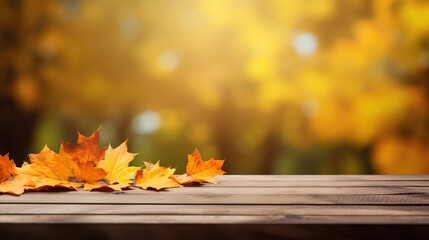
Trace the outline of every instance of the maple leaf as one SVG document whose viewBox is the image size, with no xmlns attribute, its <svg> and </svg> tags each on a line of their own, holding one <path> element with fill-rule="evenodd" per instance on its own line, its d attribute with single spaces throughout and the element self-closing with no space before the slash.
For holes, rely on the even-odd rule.
<svg viewBox="0 0 429 240">
<path fill-rule="evenodd" d="M 100 129 L 97 129 L 89 138 L 79 133 L 78 134 L 78 145 L 74 145 L 68 142 L 63 141 L 62 146 L 60 153 L 66 155 L 70 156 L 73 160 L 79 163 L 83 163 L 92 162 L 96 164 L 104 158 L 106 149 L 105 147 L 101 148 L 97 147 L 99 146 L 100 133 Z"/>
<path fill-rule="evenodd" d="M 0 184 L 0 193 L 6 193 L 14 195 L 21 195 L 25 190 L 33 188 L 29 186 L 28 187 L 29 180 L 22 176 L 18 176 L 14 178 L 12 178 L 10 179 L 1 183 Z"/>
<path fill-rule="evenodd" d="M 0 155 L 0 182 L 3 182 L 7 180 L 16 175 L 15 170 L 16 165 L 15 164 L 13 160 L 9 159 L 9 155 L 7 154 L 4 156 Z"/>
<path fill-rule="evenodd" d="M 99 149 L 99 143 L 100 135 L 99 133 L 100 129 L 97 129 L 89 138 L 79 133 L 78 134 L 78 145 L 74 145 L 65 141 L 61 144 L 60 151 L 60 155 L 65 156 L 70 158 L 77 164 L 79 171 L 76 172 L 75 176 L 74 176 L 76 180 L 81 181 L 88 183 L 95 183 L 106 175 L 106 173 L 103 169 L 96 167 L 96 164 L 103 159 L 105 155 L 106 149 L 105 147 Z"/>
<path fill-rule="evenodd" d="M 203 161 L 200 153 L 197 148 L 193 153 L 188 155 L 188 162 L 186 168 L 186 173 L 181 175 L 174 175 L 173 178 L 177 181 L 182 184 L 197 182 L 198 183 L 219 183 L 213 177 L 217 175 L 223 175 L 225 172 L 221 168 L 225 160 L 216 160 L 213 158 L 207 161 Z"/>
<path fill-rule="evenodd" d="M 0 184 L 0 193 L 6 193 L 14 195 L 21 195 L 26 190 L 30 189 L 34 189 L 34 182 L 25 175 L 19 175 L 19 174 L 1 183 Z M 20 168 L 15 168 L 18 169 Z"/>
<path fill-rule="evenodd" d="M 63 187 L 76 190 L 82 185 L 80 183 L 68 181 L 76 175 L 79 170 L 77 164 L 69 158 L 60 155 L 51 150 L 46 146 L 45 146 L 39 154 L 30 154 L 29 156 L 31 164 L 24 163 L 22 167 L 16 169 L 18 174 L 27 178 L 32 182 L 33 187 L 37 190 L 53 187 Z"/>
<path fill-rule="evenodd" d="M 115 190 L 119 191 L 129 186 L 131 179 L 139 168 L 140 167 L 128 167 L 129 164 L 134 158 L 137 154 L 129 153 L 127 147 L 127 141 L 126 141 L 116 148 L 109 147 L 105 154 L 105 158 L 98 163 L 97 167 L 101 168 L 107 173 L 104 179 L 105 183 L 101 182 L 85 184 L 84 188 L 89 191 L 105 187 Z"/>
<path fill-rule="evenodd" d="M 23 177 L 16 176 L 16 166 L 13 160 L 9 159 L 8 153 L 4 156 L 0 155 L 0 193 L 7 193 L 15 195 L 19 195 L 23 193 L 26 188 L 25 185 L 27 184 L 28 180 Z"/>
<path fill-rule="evenodd" d="M 144 189 L 151 188 L 158 190 L 169 188 L 182 187 L 178 182 L 171 178 L 173 175 L 176 169 L 172 168 L 167 168 L 160 166 L 158 161 L 155 165 L 147 162 L 144 163 L 145 169 L 141 170 L 141 169 L 137 171 L 135 178 L 135 186 L 140 187 Z"/>
<path fill-rule="evenodd" d="M 103 179 L 103 178 L 106 174 L 106 172 L 102 169 L 95 166 L 93 162 L 89 162 L 85 163 L 77 163 L 79 170 L 75 178 L 78 181 L 82 181 L 86 183 L 95 183 L 99 180 Z"/>
</svg>

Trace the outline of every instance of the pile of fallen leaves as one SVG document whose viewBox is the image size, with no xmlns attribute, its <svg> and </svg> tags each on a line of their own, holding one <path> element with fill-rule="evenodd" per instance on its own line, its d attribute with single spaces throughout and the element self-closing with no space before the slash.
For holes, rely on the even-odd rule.
<svg viewBox="0 0 429 240">
<path fill-rule="evenodd" d="M 156 164 L 144 162 L 144 168 L 128 166 L 137 154 L 127 152 L 127 140 L 116 148 L 108 147 L 99 148 L 99 130 L 97 130 L 89 137 L 79 134 L 77 145 L 63 141 L 58 154 L 45 146 L 39 154 L 29 154 L 30 163 L 24 163 L 20 168 L 16 166 L 13 160 L 9 159 L 8 155 L 0 156 L 0 193 L 19 195 L 26 191 L 42 191 L 54 188 L 64 188 L 72 190 L 77 190 L 81 187 L 88 191 L 97 190 L 108 190 L 119 191 L 133 187 L 158 190 L 179 187 L 194 183 L 217 183 L 213 176 L 225 174 L 222 168 L 224 160 L 213 160 L 203 161 L 197 148 L 193 153 L 188 155 L 188 161 L 185 174 L 179 175 L 174 175 L 175 169 L 160 166 L 159 160 Z"/>
</svg>

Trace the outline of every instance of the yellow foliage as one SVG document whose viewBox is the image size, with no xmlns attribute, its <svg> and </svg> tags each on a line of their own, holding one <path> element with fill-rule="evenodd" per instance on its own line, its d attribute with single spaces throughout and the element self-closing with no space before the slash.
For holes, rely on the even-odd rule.
<svg viewBox="0 0 429 240">
<path fill-rule="evenodd" d="M 28 45 L 45 60 L 36 67 L 27 67 L 28 57 L 14 57 L 14 66 L 24 77 L 15 79 L 9 91 L 20 107 L 29 110 L 42 106 L 54 113 L 52 118 L 64 119 L 66 126 L 85 125 L 106 122 L 112 126 L 112 134 L 129 135 L 135 146 L 150 149 L 154 141 L 159 145 L 179 142 L 186 147 L 200 145 L 237 161 L 247 158 L 252 166 L 263 165 L 265 161 L 281 161 L 303 159 L 313 150 L 318 158 L 325 153 L 329 163 L 345 146 L 355 154 L 351 159 L 374 161 L 377 171 L 387 173 L 401 171 L 396 160 L 389 161 L 388 155 L 401 154 L 415 159 L 408 171 L 424 164 L 425 149 L 418 144 L 428 141 L 428 110 L 427 70 L 429 66 L 429 51 L 427 45 L 429 30 L 429 2 L 419 0 L 400 1 L 392 0 L 358 1 L 310 0 L 233 1 L 229 0 L 152 1 L 124 1 L 105 0 L 101 2 L 83 1 L 73 7 L 66 5 L 55 5 L 57 24 L 42 31 Z M 159 129 L 144 136 L 127 128 L 134 118 L 144 111 L 156 111 L 161 119 Z M 410 138 L 405 142 L 414 150 L 393 149 L 403 141 L 402 134 Z M 41 80 L 28 73 L 37 68 L 45 77 Z M 284 169 L 284 173 L 297 171 L 306 167 Z M 266 160 L 266 152 L 274 152 L 271 160 Z M 25 5 L 31 10 L 36 6 L 28 1 Z M 5 10 L 0 9 L 0 16 L 9 16 Z M 374 153 L 365 153 L 374 146 Z M 231 169 L 239 174 L 241 169 Z"/>
<path fill-rule="evenodd" d="M 413 139 L 403 139 L 395 137 L 390 137 L 392 138 L 383 139 L 376 145 L 374 153 L 374 166 L 376 170 L 383 174 L 429 174 L 429 152 L 426 146 L 419 142 Z"/>
</svg>

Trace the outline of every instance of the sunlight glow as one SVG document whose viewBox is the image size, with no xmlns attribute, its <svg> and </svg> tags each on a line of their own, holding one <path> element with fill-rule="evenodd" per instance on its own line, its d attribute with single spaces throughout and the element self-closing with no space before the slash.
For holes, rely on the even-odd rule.
<svg viewBox="0 0 429 240">
<path fill-rule="evenodd" d="M 132 124 L 132 128 L 134 132 L 141 134 L 148 134 L 153 133 L 157 131 L 161 125 L 161 118 L 160 114 L 154 111 L 146 111 L 141 114 L 136 116 L 133 121 Z"/>
<path fill-rule="evenodd" d="M 309 57 L 313 55 L 317 49 L 318 47 L 318 40 L 317 36 L 312 33 L 304 32 L 306 33 L 301 33 L 296 36 L 293 40 L 293 47 L 295 51 L 299 56 L 304 57 Z"/>
<path fill-rule="evenodd" d="M 175 53 L 171 51 L 166 51 L 161 54 L 158 59 L 158 64 L 161 69 L 168 72 L 168 71 L 172 71 L 176 69 L 180 64 L 180 60 L 179 56 Z"/>
</svg>

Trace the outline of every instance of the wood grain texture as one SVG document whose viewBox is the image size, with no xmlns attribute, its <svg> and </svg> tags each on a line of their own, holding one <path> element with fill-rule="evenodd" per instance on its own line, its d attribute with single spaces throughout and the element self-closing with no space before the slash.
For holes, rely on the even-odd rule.
<svg viewBox="0 0 429 240">
<path fill-rule="evenodd" d="M 35 203 L 39 204 L 54 203 L 107 204 L 186 204 L 190 205 L 195 204 L 232 204 L 236 205 L 245 204 L 260 204 L 264 205 L 279 204 L 292 204 L 347 205 L 351 204 L 392 205 L 402 204 L 415 205 L 429 204 L 429 194 L 387 194 L 383 195 L 375 194 L 301 194 L 297 195 L 291 194 L 233 194 L 235 193 L 223 194 L 208 193 L 182 194 L 167 193 L 151 194 L 132 194 L 92 193 L 84 192 L 81 194 L 77 194 L 70 192 L 55 193 L 51 192 L 42 192 L 38 193 L 27 193 L 19 197 L 1 195 L 0 204 L 9 203 Z M 201 189 L 194 189 L 197 192 Z"/>
<path fill-rule="evenodd" d="M 144 191 L 140 189 L 132 189 L 121 193 L 122 195 L 133 196 L 143 196 L 154 195 L 158 196 L 181 195 L 224 195 L 228 194 L 243 195 L 324 195 L 386 195 L 421 194 L 429 194 L 429 187 L 399 187 L 395 186 L 377 187 L 348 187 L 342 186 L 340 187 L 227 187 L 212 188 L 200 187 L 190 187 L 174 188 L 161 191 Z M 81 188 L 77 191 L 71 191 L 63 193 L 68 196 L 80 196 L 85 195 L 85 197 L 96 196 L 101 195 L 107 197 L 105 198 L 114 197 L 119 194 L 111 194 L 107 196 L 105 192 L 95 191 L 91 192 L 91 196 Z M 34 196 L 38 195 L 43 196 L 47 195 L 52 196 L 52 192 L 39 192 L 37 193 L 32 193 L 21 196 L 23 199 L 27 196 Z"/>
<path fill-rule="evenodd" d="M 66 214 L 83 215 L 87 214 L 96 215 L 153 215 L 157 214 L 166 215 L 279 215 L 323 215 L 327 216 L 332 215 L 349 215 L 372 216 L 405 216 L 409 215 L 420 216 L 429 216 L 429 206 L 357 206 L 351 205 L 346 207 L 334 205 L 327 205 L 322 207 L 317 205 L 237 205 L 232 207 L 231 205 L 112 205 L 108 204 L 104 205 L 100 204 L 2 204 L 0 208 L 1 215 L 36 215 L 40 214 L 49 215 L 57 215 Z"/>
<path fill-rule="evenodd" d="M 87 192 L 83 191 L 29 192 L 21 196 L 0 195 L 0 223 L 18 223 L 109 224 L 147 224 L 151 223 L 184 224 L 198 223 L 215 224 L 429 224 L 429 177 L 425 175 L 296 175 L 287 176 L 242 175 L 219 176 L 220 184 L 214 185 L 197 185 L 157 192 L 133 189 L 122 192 Z"/>
<path fill-rule="evenodd" d="M 133 224 L 137 223 L 142 224 L 154 224 L 158 223 L 169 224 L 240 224 L 319 224 L 321 223 L 328 224 L 342 223 L 353 224 L 429 224 L 429 216 L 403 216 L 399 217 L 385 216 L 373 216 L 335 215 L 326 216 L 312 215 L 297 216 L 295 215 L 230 215 L 139 215 L 70 215 L 61 214 L 63 215 L 0 215 L 0 223 L 20 223 L 24 224 L 29 223 L 74 224 L 78 223 L 91 224 L 127 224 L 125 223 Z"/>
</svg>

